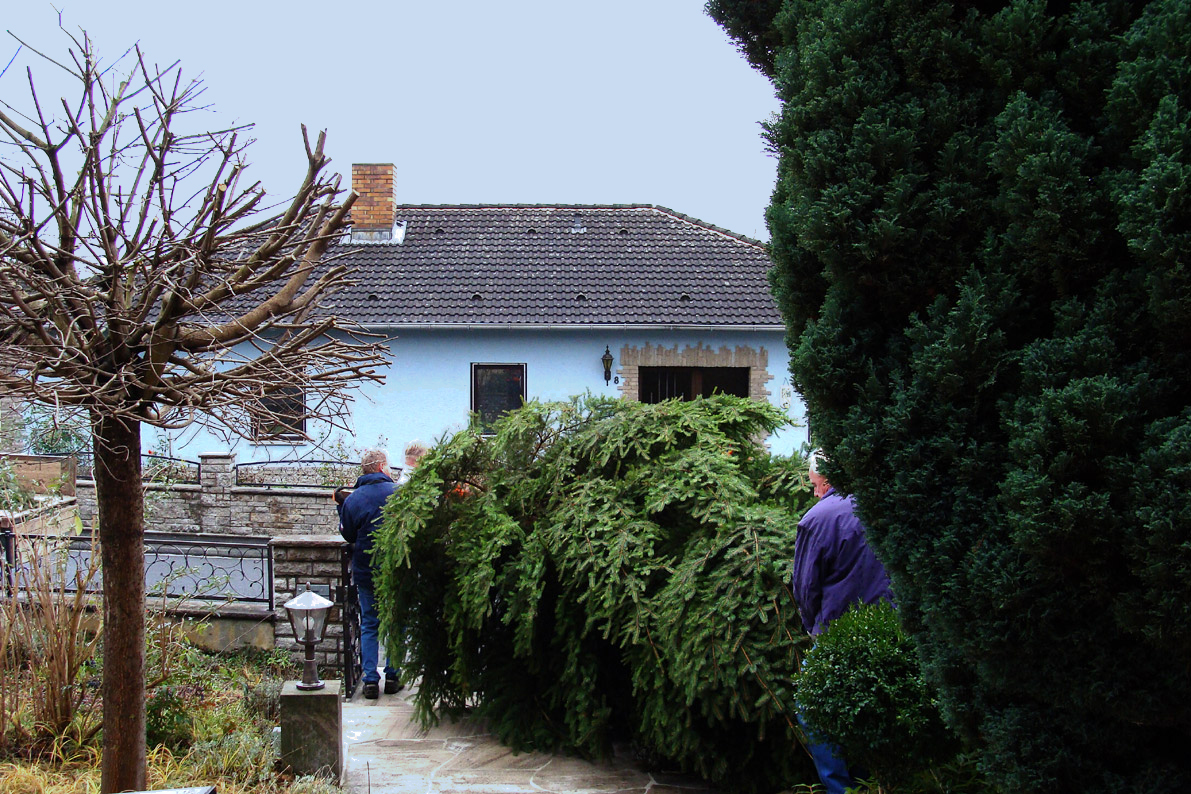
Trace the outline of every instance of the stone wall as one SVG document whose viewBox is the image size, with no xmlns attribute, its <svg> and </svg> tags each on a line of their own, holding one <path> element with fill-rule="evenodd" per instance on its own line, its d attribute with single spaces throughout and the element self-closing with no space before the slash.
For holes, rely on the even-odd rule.
<svg viewBox="0 0 1191 794">
<path fill-rule="evenodd" d="M 276 609 L 270 614 L 264 605 L 219 610 L 220 614 L 209 618 L 208 637 L 201 643 L 212 647 L 270 646 L 287 648 L 298 658 L 302 649 L 296 642 L 283 605 L 310 585 L 316 592 L 335 601 L 348 584 L 342 580 L 342 555 L 346 545 L 337 533 L 338 519 L 330 488 L 272 488 L 236 485 L 235 454 L 201 454 L 200 484 L 146 483 L 146 529 L 150 531 L 269 537 L 273 562 L 273 575 Z M 343 637 L 341 609 L 337 605 L 329 615 L 326 639 L 315 648 L 321 677 L 328 679 L 339 678 Z M 85 526 L 90 526 L 96 516 L 94 481 L 80 480 L 76 486 L 80 514 Z"/>
<path fill-rule="evenodd" d="M 272 488 L 236 485 L 235 454 L 201 454 L 200 484 L 152 483 L 146 484 L 146 529 L 151 531 L 266 536 L 311 536 L 337 532 L 338 519 L 330 488 Z M 90 526 L 95 516 L 94 481 L 80 480 L 77 485 L 80 514 L 85 525 Z"/>
</svg>

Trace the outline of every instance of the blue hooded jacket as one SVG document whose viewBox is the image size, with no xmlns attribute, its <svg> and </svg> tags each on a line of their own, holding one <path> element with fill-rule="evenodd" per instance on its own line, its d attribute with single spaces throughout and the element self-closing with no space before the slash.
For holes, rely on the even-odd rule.
<svg viewBox="0 0 1191 794">
<path fill-rule="evenodd" d="M 382 471 L 361 475 L 355 483 L 354 490 L 338 508 L 340 521 L 340 533 L 345 540 L 353 545 L 352 562 L 353 577 L 357 585 L 372 590 L 371 552 L 373 543 L 373 534 L 380 525 L 382 518 L 382 508 L 389 497 L 397 488 L 391 478 Z"/>
</svg>

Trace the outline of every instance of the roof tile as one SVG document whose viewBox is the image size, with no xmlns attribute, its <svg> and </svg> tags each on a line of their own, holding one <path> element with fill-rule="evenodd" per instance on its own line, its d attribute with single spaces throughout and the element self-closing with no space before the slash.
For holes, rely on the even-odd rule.
<svg viewBox="0 0 1191 794">
<path fill-rule="evenodd" d="M 403 243 L 340 243 L 328 253 L 354 269 L 351 282 L 332 298 L 335 312 L 366 325 L 447 324 L 554 325 L 583 324 L 780 325 L 782 321 L 768 285 L 769 260 L 763 244 L 661 207 L 646 205 L 398 205 L 395 219 L 407 222 Z M 577 219 L 585 231 L 574 233 Z"/>
</svg>

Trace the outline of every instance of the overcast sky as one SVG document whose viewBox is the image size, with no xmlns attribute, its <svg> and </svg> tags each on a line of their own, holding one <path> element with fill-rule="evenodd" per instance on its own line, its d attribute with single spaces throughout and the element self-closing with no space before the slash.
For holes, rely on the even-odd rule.
<svg viewBox="0 0 1191 794">
<path fill-rule="evenodd" d="M 295 190 L 305 169 L 299 125 L 327 130 L 332 167 L 347 176 L 352 162 L 394 162 L 399 203 L 646 203 L 662 205 L 748 236 L 768 239 L 762 216 L 774 183 L 776 160 L 765 151 L 759 123 L 778 109 L 770 83 L 748 65 L 702 8 L 704 0 L 605 0 L 599 3 L 530 0 L 433 2 L 282 2 L 251 0 L 180 3 L 134 0 L 7 0 L 0 24 L 40 50 L 62 57 L 68 42 L 57 27 L 56 5 L 68 30 L 87 29 L 102 53 L 114 59 L 136 41 L 160 65 L 180 58 L 186 75 L 202 75 L 216 113 L 210 128 L 232 121 L 255 123 L 251 174 L 279 197 Z M 26 90 L 24 66 L 31 63 L 39 73 L 51 69 L 23 52 L 0 80 L 0 99 Z M 17 41 L 4 35 L 0 70 L 18 50 Z"/>
</svg>

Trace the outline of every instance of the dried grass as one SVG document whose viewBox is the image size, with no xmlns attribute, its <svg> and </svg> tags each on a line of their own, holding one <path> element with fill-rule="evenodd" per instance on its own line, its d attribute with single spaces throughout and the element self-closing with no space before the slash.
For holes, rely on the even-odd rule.
<svg viewBox="0 0 1191 794">
<path fill-rule="evenodd" d="M 86 591 L 99 572 L 99 552 L 93 545 L 87 564 L 71 569 L 67 548 L 70 538 L 16 534 L 11 592 L 4 591 L 0 606 L 0 752 L 13 742 L 28 745 L 56 744 L 65 737 L 83 745 L 100 729 L 101 719 L 96 696 L 82 680 L 86 666 L 94 657 L 101 635 L 100 617 Z"/>
</svg>

